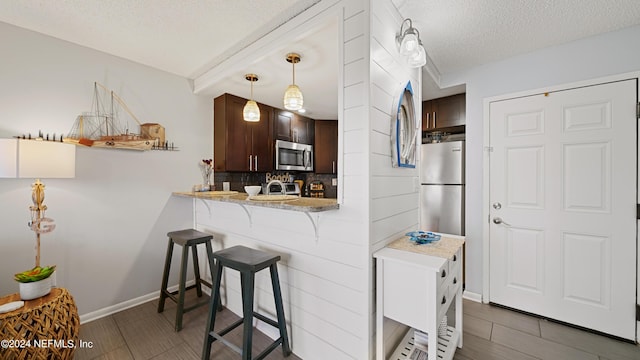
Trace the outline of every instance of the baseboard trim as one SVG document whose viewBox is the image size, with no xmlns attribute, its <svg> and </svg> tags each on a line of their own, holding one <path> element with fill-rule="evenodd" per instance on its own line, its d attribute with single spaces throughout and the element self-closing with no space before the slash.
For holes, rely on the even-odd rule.
<svg viewBox="0 0 640 360">
<path fill-rule="evenodd" d="M 475 293 L 471 292 L 465 290 L 463 293 L 463 298 L 469 300 L 480 303 L 482 302 L 482 295 L 480 294 Z"/>
<path fill-rule="evenodd" d="M 159 290 L 148 294 L 113 305 L 79 316 L 81 325 L 116 313 L 154 300 L 159 298 Z M 167 289 L 172 292 L 178 290 L 178 285 L 173 285 Z M 186 287 L 195 284 L 195 280 L 190 280 L 186 282 Z M 209 289 L 205 286 L 203 286 L 203 292 L 207 293 L 207 295 L 210 295 Z"/>
</svg>

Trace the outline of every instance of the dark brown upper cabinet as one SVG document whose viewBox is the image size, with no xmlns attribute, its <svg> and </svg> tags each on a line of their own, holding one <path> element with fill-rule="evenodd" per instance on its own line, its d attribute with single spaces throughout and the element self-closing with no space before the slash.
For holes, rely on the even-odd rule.
<svg viewBox="0 0 640 360">
<path fill-rule="evenodd" d="M 243 172 L 256 171 L 263 172 L 274 171 L 272 126 L 273 120 L 273 108 L 263 104 L 258 103 L 260 111 L 260 122 L 248 122 L 243 119 L 243 108 L 248 100 L 229 94 L 224 94 L 214 99 L 214 171 Z"/>
<path fill-rule="evenodd" d="M 308 118 L 296 113 L 285 110 L 275 109 L 274 112 L 274 139 L 307 144 L 314 144 L 314 120 Z"/>
<path fill-rule="evenodd" d="M 314 147 L 315 161 L 315 172 L 322 174 L 337 174 L 338 158 L 338 120 L 315 120 L 315 143 Z"/>
<path fill-rule="evenodd" d="M 464 132 L 464 126 L 466 122 L 466 97 L 464 93 L 451 96 L 425 101 L 422 103 L 422 131 L 443 131 L 453 133 L 460 132 Z"/>
</svg>

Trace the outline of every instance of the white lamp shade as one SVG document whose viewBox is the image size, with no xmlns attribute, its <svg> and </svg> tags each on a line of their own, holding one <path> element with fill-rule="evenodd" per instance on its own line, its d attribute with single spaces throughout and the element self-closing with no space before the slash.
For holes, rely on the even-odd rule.
<svg viewBox="0 0 640 360">
<path fill-rule="evenodd" d="M 258 106 L 256 102 L 252 100 L 248 100 L 243 109 L 243 117 L 245 121 L 252 122 L 258 122 L 260 119 L 260 111 Z"/>
<path fill-rule="evenodd" d="M 71 178 L 75 177 L 75 165 L 76 145 L 50 141 L 24 140 L 19 138 L 18 142 L 17 161 L 17 177 L 22 178 Z"/>
<path fill-rule="evenodd" d="M 0 178 L 17 178 L 17 139 L 0 139 Z"/>
<path fill-rule="evenodd" d="M 420 45 L 419 44 L 419 40 L 417 35 L 413 32 L 407 31 L 404 35 L 400 47 L 400 54 L 404 56 L 409 56 L 415 53 Z"/>
<path fill-rule="evenodd" d="M 426 53 L 423 46 L 419 44 L 417 51 L 407 57 L 407 61 L 408 65 L 415 68 L 416 67 L 421 67 L 425 65 L 426 63 Z"/>
<path fill-rule="evenodd" d="M 303 106 L 303 97 L 302 93 L 297 85 L 293 84 L 289 85 L 285 92 L 283 101 L 285 109 L 290 110 L 300 110 Z"/>
</svg>

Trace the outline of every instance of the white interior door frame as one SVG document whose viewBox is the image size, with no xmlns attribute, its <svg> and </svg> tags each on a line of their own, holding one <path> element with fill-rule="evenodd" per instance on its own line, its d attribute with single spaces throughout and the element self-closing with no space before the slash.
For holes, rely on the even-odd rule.
<svg viewBox="0 0 640 360">
<path fill-rule="evenodd" d="M 640 72 L 631 72 L 615 75 L 576 82 L 529 90 L 486 98 L 483 101 L 483 212 L 483 234 L 483 253 L 482 257 L 483 261 L 483 275 L 482 300 L 485 304 L 489 302 L 489 289 L 490 273 L 489 254 L 490 250 L 489 245 L 489 237 L 490 225 L 489 221 L 490 213 L 490 188 L 489 184 L 490 174 L 489 154 L 492 149 L 490 147 L 490 105 L 492 102 L 556 91 L 580 87 L 590 86 L 608 82 L 618 81 L 635 78 L 640 78 Z M 640 289 L 640 267 L 637 267 L 636 282 L 637 289 Z M 640 320 L 636 326 L 636 342 L 640 342 Z M 640 179 L 640 154 L 637 154 L 638 166 L 638 179 Z M 636 262 L 640 259 L 640 247 L 637 247 L 638 251 Z M 636 303 L 640 306 L 640 299 L 636 296 Z M 640 125 L 639 132 L 637 139 L 640 139 Z M 640 190 L 638 201 L 640 205 Z M 640 95 L 640 84 L 638 91 Z"/>
</svg>

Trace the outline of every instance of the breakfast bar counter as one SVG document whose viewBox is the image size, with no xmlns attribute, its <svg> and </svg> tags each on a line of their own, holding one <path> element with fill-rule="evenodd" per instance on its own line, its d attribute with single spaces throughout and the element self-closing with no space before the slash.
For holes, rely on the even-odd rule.
<svg viewBox="0 0 640 360">
<path fill-rule="evenodd" d="M 235 191 L 209 191 L 207 192 L 174 192 L 173 195 L 177 196 L 216 201 L 234 203 L 244 205 L 264 207 L 304 212 L 318 212 L 339 209 L 339 205 L 336 199 L 299 197 L 294 195 L 263 195 L 249 196 L 248 194 Z"/>
<path fill-rule="evenodd" d="M 299 357 L 311 360 L 322 359 L 351 360 L 364 358 L 370 348 L 367 334 L 370 310 L 367 306 L 371 297 L 368 280 L 371 261 L 366 245 L 367 238 L 360 232 L 359 216 L 352 206 L 340 203 L 336 199 L 301 197 L 290 195 L 260 195 L 250 196 L 244 192 L 229 191 L 199 192 L 172 192 L 176 202 L 192 202 L 193 224 L 184 225 L 213 236 L 212 245 L 214 252 L 240 245 L 280 256 L 281 260 L 277 264 L 283 304 L 292 351 Z M 243 313 L 242 292 L 240 274 L 235 271 L 223 271 L 222 305 L 240 317 Z M 267 273 L 255 278 L 255 308 L 274 319 L 276 313 L 271 280 Z M 257 321 L 256 328 L 275 340 L 280 336 L 277 329 L 261 321 Z M 200 271 L 208 282 L 210 273 L 206 268 L 206 254 L 201 251 Z"/>
</svg>

